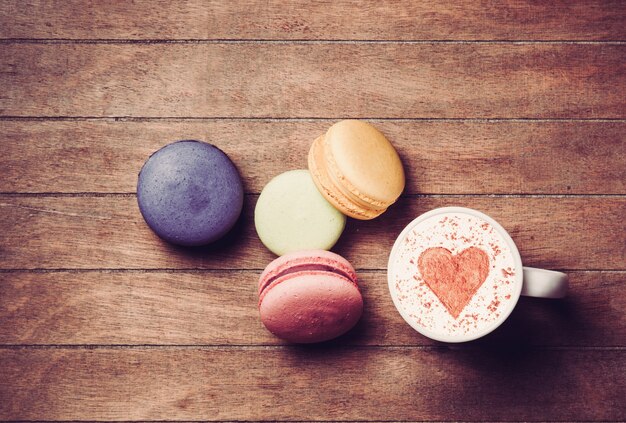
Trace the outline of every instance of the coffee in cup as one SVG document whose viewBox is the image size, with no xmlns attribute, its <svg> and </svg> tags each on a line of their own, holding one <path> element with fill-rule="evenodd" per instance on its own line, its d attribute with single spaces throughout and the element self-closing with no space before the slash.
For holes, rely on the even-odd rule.
<svg viewBox="0 0 626 423">
<path fill-rule="evenodd" d="M 433 339 L 446 342 L 465 342 L 485 335 L 500 325 L 512 312 L 526 284 L 526 294 L 535 296 L 556 297 L 564 295 L 568 278 L 562 273 L 522 267 L 521 259 L 517 248 L 509 235 L 495 220 L 484 214 L 471 209 L 455 207 L 446 207 L 431 211 L 417 218 L 406 227 L 397 239 L 390 256 L 388 270 L 388 280 L 390 292 L 395 305 L 404 319 L 417 331 Z"/>
</svg>

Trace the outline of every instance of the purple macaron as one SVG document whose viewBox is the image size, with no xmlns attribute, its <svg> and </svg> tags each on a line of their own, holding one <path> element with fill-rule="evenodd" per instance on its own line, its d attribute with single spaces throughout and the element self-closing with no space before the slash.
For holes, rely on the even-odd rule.
<svg viewBox="0 0 626 423">
<path fill-rule="evenodd" d="M 186 246 L 197 246 L 212 243 L 225 235 L 235 224 L 240 216 L 243 204 L 243 185 L 239 174 L 233 163 L 224 152 L 211 144 L 192 140 L 184 140 L 169 144 L 152 154 L 143 166 L 138 176 L 137 197 L 140 211 L 150 228 L 163 239 L 174 244 Z"/>
</svg>

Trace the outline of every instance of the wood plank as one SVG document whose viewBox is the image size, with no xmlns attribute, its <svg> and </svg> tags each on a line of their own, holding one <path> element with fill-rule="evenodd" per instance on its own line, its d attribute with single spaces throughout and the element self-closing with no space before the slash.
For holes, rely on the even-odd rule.
<svg viewBox="0 0 626 423">
<path fill-rule="evenodd" d="M 0 206 L 5 216 L 0 221 L 0 269 L 60 268 L 172 268 L 235 269 L 262 269 L 274 256 L 265 249 L 257 238 L 253 225 L 253 212 L 256 196 L 248 196 L 241 224 L 221 245 L 197 249 L 186 249 L 166 244 L 150 231 L 140 215 L 134 196 L 88 197 L 24 197 L 0 196 Z M 394 240 L 404 226 L 421 213 L 440 206 L 467 206 L 489 213 L 508 230 L 516 242 L 526 265 L 562 269 L 626 269 L 626 246 L 623 219 L 626 214 L 626 197 L 483 197 L 448 196 L 442 197 L 404 197 L 380 218 L 370 221 L 349 221 L 345 232 L 335 249 L 351 261 L 357 268 L 384 269 Z"/>
<path fill-rule="evenodd" d="M 57 345 L 103 344 L 136 345 L 156 344 L 161 345 L 271 345 L 284 343 L 263 328 L 258 317 L 256 286 L 259 271 L 185 272 L 94 272 L 82 273 L 65 272 L 43 273 L 0 273 L 0 344 Z M 483 345 L 556 346 L 623 346 L 626 339 L 626 297 L 622 294 L 626 276 L 625 272 L 571 272 L 571 288 L 567 300 L 550 301 L 522 298 L 508 321 L 490 336 L 480 341 Z M 434 345 L 438 344 L 417 334 L 402 319 L 393 306 L 387 288 L 386 271 L 361 271 L 358 276 L 365 301 L 364 316 L 355 329 L 334 343 L 346 345 Z"/>
<path fill-rule="evenodd" d="M 34 44 L 10 43 L 0 45 L 0 85 L 4 87 L 0 100 L 0 116 L 21 116 L 266 117 L 287 117 L 482 118 L 626 118 L 626 46 L 621 44 L 493 44 L 303 43 L 85 44 Z"/>
<path fill-rule="evenodd" d="M 471 420 L 540 420 L 557 421 L 594 420 L 617 421 L 626 417 L 624 374 L 626 370 L 626 353 L 622 350 L 551 350 L 475 349 L 471 350 L 394 348 L 251 348 L 95 349 L 0 350 L 0 397 L 0 418 L 11 420 L 127 420 L 131 419 L 256 420 Z"/>
<path fill-rule="evenodd" d="M 622 1 L 562 1 L 546 3 L 525 1 L 487 1 L 477 2 L 466 0 L 447 4 L 430 0 L 417 2 L 408 0 L 367 3 L 352 1 L 247 1 L 227 2 L 195 0 L 173 3 L 164 0 L 123 2 L 88 2 L 76 0 L 58 2 L 47 0 L 5 0 L 0 10 L 0 38 L 89 39 L 278 39 L 416 40 L 622 40 L 626 38 L 626 31 L 623 24 L 626 17 Z"/>
<path fill-rule="evenodd" d="M 212 120 L 88 121 L 0 120 L 0 145 L 4 145 L 4 154 L 0 155 L 0 169 L 4 170 L 0 183 L 0 192 L 135 192 L 138 170 L 148 156 L 165 144 L 176 139 L 201 139 L 218 145 L 235 161 L 242 175 L 247 193 L 258 193 L 273 176 L 290 169 L 306 167 L 306 156 L 312 140 L 325 131 L 334 121 Z M 407 194 L 464 194 L 507 193 L 528 194 L 626 194 L 626 155 L 614 153 L 626 150 L 626 122 L 568 121 L 375 121 L 373 123 L 382 130 L 398 148 L 407 170 Z"/>
</svg>

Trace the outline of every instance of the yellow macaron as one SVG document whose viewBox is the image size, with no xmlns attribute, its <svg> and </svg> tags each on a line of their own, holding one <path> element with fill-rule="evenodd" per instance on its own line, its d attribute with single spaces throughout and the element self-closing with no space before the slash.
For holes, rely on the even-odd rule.
<svg viewBox="0 0 626 423">
<path fill-rule="evenodd" d="M 309 152 L 308 159 L 309 170 L 318 189 L 331 204 L 345 215 L 362 220 L 373 219 L 381 214 L 398 199 L 405 186 L 405 176 L 401 161 L 395 149 L 385 136 L 373 126 L 365 122 L 356 120 L 343 120 L 332 125 L 325 134 L 315 140 Z"/>
</svg>

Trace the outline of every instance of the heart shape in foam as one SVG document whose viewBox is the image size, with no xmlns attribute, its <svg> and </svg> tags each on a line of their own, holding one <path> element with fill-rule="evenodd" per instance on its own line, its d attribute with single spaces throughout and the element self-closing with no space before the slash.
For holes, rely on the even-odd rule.
<svg viewBox="0 0 626 423">
<path fill-rule="evenodd" d="M 486 279 L 489 273 L 489 255 L 481 249 L 476 247 L 467 248 L 457 255 L 453 255 L 450 250 L 441 247 L 429 248 L 422 252 L 418 260 L 418 268 L 424 281 L 453 317 L 456 319 L 471 300 L 477 291 Z"/>
</svg>

